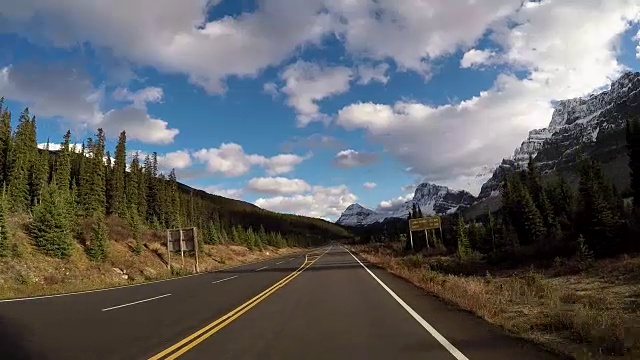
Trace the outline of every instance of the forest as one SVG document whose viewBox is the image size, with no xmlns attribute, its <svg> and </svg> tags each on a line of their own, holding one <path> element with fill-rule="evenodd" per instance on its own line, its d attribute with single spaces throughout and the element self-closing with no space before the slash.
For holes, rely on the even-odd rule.
<svg viewBox="0 0 640 360">
<path fill-rule="evenodd" d="M 274 213 L 244 202 L 209 194 L 179 183 L 174 169 L 166 175 L 158 170 L 158 154 L 154 152 L 141 158 L 140 153 L 128 154 L 126 132 L 121 131 L 113 155 L 105 147 L 106 135 L 102 129 L 98 129 L 95 135 L 86 139 L 79 148 L 71 144 L 71 132 L 67 130 L 57 151 L 50 150 L 48 141 L 45 149 L 39 149 L 36 134 L 36 117 L 30 115 L 28 107 L 18 116 L 16 128 L 12 130 L 12 114 L 0 98 L 0 182 L 2 189 L 0 200 L 0 257 L 11 256 L 11 241 L 7 223 L 9 217 L 28 216 L 26 231 L 31 237 L 33 245 L 46 255 L 58 258 L 69 258 L 75 241 L 80 241 L 91 261 L 104 261 L 108 256 L 108 244 L 107 217 L 119 217 L 127 220 L 136 243 L 135 252 L 142 251 L 141 232 L 146 229 L 161 230 L 172 228 L 197 226 L 200 235 L 198 241 L 209 244 L 237 244 L 260 250 L 265 245 L 276 247 L 299 246 L 314 246 L 351 236 L 346 230 L 324 220 L 293 215 Z M 89 238 L 81 240 L 78 223 L 90 220 L 92 228 Z"/>
<path fill-rule="evenodd" d="M 587 261 L 640 250 L 640 116 L 627 113 L 626 139 L 631 183 L 621 192 L 611 183 L 597 161 L 581 155 L 579 149 L 575 166 L 579 174 L 577 189 L 570 186 L 566 179 L 557 175 L 544 180 L 533 158 L 529 159 L 527 167 L 505 178 L 501 184 L 502 206 L 497 212 L 489 212 L 471 221 L 465 221 L 460 214 L 442 216 L 444 237 L 434 236 L 432 246 L 464 258 L 485 259 L 489 264 L 502 265 L 510 263 L 516 266 L 525 261 L 546 261 L 550 263 L 555 259 L 574 256 Z M 420 209 L 415 207 L 406 219 L 394 219 L 363 228 L 351 229 L 360 236 L 360 242 L 403 242 L 406 251 L 410 251 L 407 219 L 423 217 Z M 420 251 L 426 248 L 426 237 L 417 231 L 414 235 L 414 251 Z"/>
</svg>

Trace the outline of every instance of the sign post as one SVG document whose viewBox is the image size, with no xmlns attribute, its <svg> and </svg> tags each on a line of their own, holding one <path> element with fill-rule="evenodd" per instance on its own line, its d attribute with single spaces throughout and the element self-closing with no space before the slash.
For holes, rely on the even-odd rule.
<svg viewBox="0 0 640 360">
<path fill-rule="evenodd" d="M 413 250 L 413 245 L 412 232 L 417 231 L 424 230 L 426 238 L 427 244 L 427 249 L 429 249 L 429 241 L 428 230 L 433 229 L 434 233 L 434 242 L 435 240 L 435 229 L 440 228 L 441 238 L 442 234 L 441 221 L 439 216 L 431 216 L 427 217 L 414 219 L 409 219 L 409 225 L 411 244 Z"/>
<path fill-rule="evenodd" d="M 195 271 L 199 273 L 199 264 L 197 235 L 197 231 L 195 227 L 189 228 L 171 229 L 167 230 L 167 240 L 168 262 L 169 269 L 171 267 L 170 256 L 171 252 L 180 251 L 181 255 L 182 265 L 183 269 L 185 266 L 184 251 L 195 251 Z"/>
</svg>

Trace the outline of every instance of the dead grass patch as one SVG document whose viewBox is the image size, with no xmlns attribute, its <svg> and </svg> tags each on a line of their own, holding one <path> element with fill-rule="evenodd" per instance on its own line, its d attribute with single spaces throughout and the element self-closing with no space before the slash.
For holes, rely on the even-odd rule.
<svg viewBox="0 0 640 360">
<path fill-rule="evenodd" d="M 640 356 L 639 337 L 640 318 L 637 305 L 640 292 L 640 284 L 635 280 L 640 272 L 640 257 L 628 257 L 600 262 L 588 271 L 572 275 L 554 276 L 528 268 L 508 275 L 461 276 L 433 270 L 443 268 L 450 270 L 460 265 L 456 259 L 442 257 L 426 258 L 421 255 L 399 256 L 392 250 L 379 247 L 357 246 L 353 249 L 369 261 L 386 269 L 391 272 L 408 280 L 431 293 L 506 329 L 510 332 L 541 344 L 546 347 L 579 359 L 636 359 Z"/>
</svg>

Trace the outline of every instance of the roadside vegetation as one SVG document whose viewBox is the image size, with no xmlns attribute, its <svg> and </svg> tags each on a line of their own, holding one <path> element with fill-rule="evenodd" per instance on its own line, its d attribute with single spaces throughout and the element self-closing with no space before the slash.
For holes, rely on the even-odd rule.
<svg viewBox="0 0 640 360">
<path fill-rule="evenodd" d="M 270 212 L 247 203 L 209 194 L 179 183 L 174 169 L 165 174 L 158 166 L 158 153 L 142 155 L 138 152 L 127 152 L 126 133 L 121 131 L 113 156 L 106 148 L 106 133 L 101 129 L 78 145 L 72 144 L 69 130 L 54 151 L 48 141 L 44 149 L 39 149 L 36 134 L 36 121 L 27 108 L 18 116 L 16 129 L 12 130 L 12 114 L 0 98 L 0 243 L 0 297 L 40 294 L 67 291 L 154 279 L 191 272 L 192 253 L 187 256 L 186 266 L 172 264 L 167 273 L 165 236 L 165 229 L 197 227 L 202 269 L 207 270 L 242 261 L 250 261 L 277 253 L 286 253 L 295 248 L 319 245 L 329 241 L 350 236 L 346 230 L 324 220 Z"/>
<path fill-rule="evenodd" d="M 407 238 L 407 221 L 390 223 L 375 230 L 359 229 L 361 241 L 353 248 L 368 260 L 408 280 L 430 292 L 518 335 L 535 341 L 547 347 L 579 359 L 610 358 L 640 358 L 640 235 L 640 121 L 636 115 L 628 120 L 627 139 L 631 185 L 625 190 L 626 200 L 608 180 L 597 162 L 578 156 L 580 180 L 577 190 L 572 189 L 562 177 L 544 183 L 534 161 L 530 159 L 527 168 L 505 178 L 501 187 L 503 206 L 498 212 L 486 214 L 469 222 L 458 216 L 444 217 L 444 238 L 432 235 L 427 246 L 426 236 L 415 233 L 413 250 Z M 408 218 L 421 218 L 420 209 L 414 209 Z"/>
</svg>

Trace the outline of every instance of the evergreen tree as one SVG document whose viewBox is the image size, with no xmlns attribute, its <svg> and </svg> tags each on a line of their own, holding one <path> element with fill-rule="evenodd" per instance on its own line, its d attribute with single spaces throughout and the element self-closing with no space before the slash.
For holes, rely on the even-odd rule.
<svg viewBox="0 0 640 360">
<path fill-rule="evenodd" d="M 33 126 L 27 107 L 20 116 L 18 125 L 12 141 L 12 148 L 10 162 L 8 193 L 11 207 L 14 212 L 23 213 L 28 212 L 31 198 L 29 184 L 31 166 L 34 159 L 37 148 L 33 146 L 32 138 Z"/>
<path fill-rule="evenodd" d="M 627 151 L 629 159 L 629 164 L 631 179 L 631 188 L 633 199 L 633 205 L 636 210 L 640 209 L 640 119 L 637 115 L 627 121 L 626 129 Z"/>
<path fill-rule="evenodd" d="M 70 186 L 71 178 L 71 153 L 70 144 L 71 132 L 67 131 L 64 136 L 58 154 L 56 161 L 54 176 L 55 180 L 59 187 L 63 190 L 69 190 Z"/>
<path fill-rule="evenodd" d="M 8 109 L 3 107 L 4 99 L 0 97 L 0 183 L 6 183 L 8 179 L 10 168 L 9 163 L 11 156 L 12 141 L 11 126 L 11 114 Z"/>
<path fill-rule="evenodd" d="M 135 209 L 131 209 L 127 212 L 130 229 L 131 227 L 132 236 L 135 242 L 134 249 L 134 253 L 138 255 L 142 254 L 143 247 L 141 239 L 141 222 L 138 214 Z"/>
<path fill-rule="evenodd" d="M 110 152 L 106 150 L 105 159 L 105 192 L 106 214 L 115 214 L 114 200 L 113 165 Z"/>
<path fill-rule="evenodd" d="M 457 243 L 457 255 L 461 258 L 466 258 L 470 254 L 471 250 L 467 233 L 466 225 L 462 217 L 459 215 L 455 228 L 455 235 Z"/>
<path fill-rule="evenodd" d="M 30 177 L 29 182 L 31 202 L 32 206 L 34 206 L 39 203 L 43 187 L 48 183 L 49 177 L 49 141 L 48 139 L 44 150 L 39 151 L 36 149 L 35 157 L 31 164 Z"/>
<path fill-rule="evenodd" d="M 105 135 L 103 129 L 99 128 L 96 136 L 95 145 L 93 149 L 92 159 L 93 165 L 93 173 L 91 179 L 92 188 L 91 191 L 91 207 L 89 215 L 104 215 L 106 211 L 106 168 L 104 163 L 105 153 Z"/>
<path fill-rule="evenodd" d="M 2 197 L 0 199 L 0 257 L 7 257 L 9 254 L 9 235 L 7 221 L 6 191 L 6 185 L 3 185 Z M 0 108 L 2 107 L 0 104 Z"/>
<path fill-rule="evenodd" d="M 528 189 L 536 207 L 539 211 L 543 219 L 545 228 L 550 234 L 557 224 L 554 212 L 553 214 L 553 209 L 547 197 L 545 189 L 543 185 L 539 171 L 533 160 L 533 158 L 530 154 L 528 164 Z"/>
<path fill-rule="evenodd" d="M 542 217 L 529 193 L 525 190 L 523 194 L 522 213 L 523 229 L 527 235 L 528 241 L 530 243 L 540 242 L 545 233 L 545 229 Z"/>
<path fill-rule="evenodd" d="M 416 205 L 417 211 L 417 216 L 418 218 L 422 218 L 424 217 L 420 207 Z"/>
<path fill-rule="evenodd" d="M 107 257 L 108 237 L 107 229 L 104 217 L 102 214 L 96 214 L 93 225 L 92 230 L 90 241 L 87 248 L 87 255 L 92 261 L 99 262 L 106 260 Z"/>
<path fill-rule="evenodd" d="M 126 216 L 127 208 L 127 200 L 125 188 L 126 166 L 126 132 L 122 131 L 119 136 L 118 142 L 116 147 L 112 179 L 113 183 L 112 197 L 112 201 L 113 212 L 122 217 Z M 127 191 L 128 187 L 126 187 Z"/>
<path fill-rule="evenodd" d="M 73 248 L 73 242 L 70 227 L 69 219 L 66 207 L 67 202 L 60 194 L 55 182 L 43 188 L 42 200 L 34 209 L 33 219 L 30 228 L 31 235 L 34 241 L 35 246 L 47 255 L 62 258 L 66 258 L 70 256 Z"/>
</svg>

